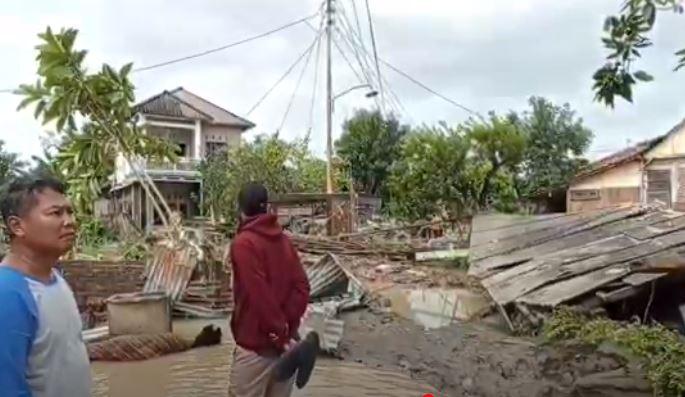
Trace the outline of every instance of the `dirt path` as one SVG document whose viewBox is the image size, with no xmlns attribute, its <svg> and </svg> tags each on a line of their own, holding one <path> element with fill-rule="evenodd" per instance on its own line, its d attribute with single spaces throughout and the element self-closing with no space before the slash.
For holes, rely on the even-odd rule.
<svg viewBox="0 0 685 397">
<path fill-rule="evenodd" d="M 345 314 L 345 335 L 341 350 L 343 358 L 372 367 L 404 371 L 419 381 L 428 383 L 437 388 L 442 396 L 570 396 L 577 381 L 589 375 L 622 368 L 624 364 L 619 356 L 609 353 L 578 350 L 578 348 L 539 347 L 535 341 L 510 337 L 488 326 L 469 324 L 457 324 L 434 330 L 427 330 L 411 321 L 403 319 L 391 314 L 363 310 Z"/>
</svg>

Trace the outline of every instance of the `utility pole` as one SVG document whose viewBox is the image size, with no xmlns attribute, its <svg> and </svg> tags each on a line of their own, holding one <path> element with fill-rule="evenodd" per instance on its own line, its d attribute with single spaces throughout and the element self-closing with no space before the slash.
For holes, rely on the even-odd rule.
<svg viewBox="0 0 685 397">
<path fill-rule="evenodd" d="M 327 101 L 326 105 L 327 111 L 327 123 L 326 127 L 327 137 L 327 176 L 326 183 L 327 193 L 329 194 L 333 193 L 332 162 L 333 153 L 332 132 L 333 95 L 332 88 L 332 49 L 331 45 L 332 41 L 333 9 L 333 0 L 326 0 L 326 9 L 327 17 L 326 28 L 327 50 Z"/>
</svg>

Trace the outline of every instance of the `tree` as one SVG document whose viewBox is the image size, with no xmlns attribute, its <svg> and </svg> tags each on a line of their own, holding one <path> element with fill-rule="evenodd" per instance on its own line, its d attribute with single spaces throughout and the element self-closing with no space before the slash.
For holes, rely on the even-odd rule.
<svg viewBox="0 0 685 397">
<path fill-rule="evenodd" d="M 647 35 L 654 28 L 658 11 L 670 11 L 683 14 L 683 0 L 625 0 L 620 14 L 610 16 L 606 19 L 604 27 L 605 35 L 602 39 L 605 47 L 609 52 L 607 56 L 605 65 L 598 69 L 593 76 L 594 81 L 595 99 L 613 108 L 617 95 L 631 103 L 633 98 L 633 87 L 637 81 L 647 82 L 654 79 L 650 74 L 642 70 L 633 71 L 632 66 L 641 56 L 641 51 L 653 44 Z M 675 53 L 678 58 L 675 71 L 685 67 L 685 49 L 681 49 Z"/>
<path fill-rule="evenodd" d="M 399 158 L 394 164 L 388 183 L 390 201 L 388 205 L 390 212 L 397 217 L 414 220 L 429 217 L 437 214 L 457 218 L 472 212 L 477 206 L 477 197 L 480 190 L 484 168 L 469 160 L 470 152 L 470 140 L 458 129 L 450 129 L 444 126 L 434 128 L 424 127 L 409 134 L 402 144 Z"/>
<path fill-rule="evenodd" d="M 485 168 L 483 178 L 478 196 L 478 204 L 480 208 L 485 208 L 492 193 L 495 189 L 494 182 L 500 187 L 507 176 L 500 176 L 497 182 L 493 180 L 502 172 L 511 175 L 515 174 L 523 158 L 526 147 L 526 136 L 516 123 L 507 118 L 499 117 L 493 112 L 488 121 L 477 121 L 471 120 L 464 128 L 467 136 L 471 141 L 476 160 L 480 162 Z"/>
<path fill-rule="evenodd" d="M 355 189 L 360 192 L 376 195 L 381 195 L 392 165 L 398 157 L 400 152 L 400 145 L 403 138 L 409 131 L 409 126 L 401 125 L 395 117 L 391 116 L 385 117 L 378 111 L 358 110 L 354 116 L 343 124 L 343 134 L 336 143 L 336 152 L 343 161 L 355 184 Z"/>
<path fill-rule="evenodd" d="M 321 192 L 326 186 L 326 162 L 314 156 L 308 148 L 308 138 L 291 142 L 282 141 L 277 135 L 260 135 L 252 142 L 244 142 L 238 147 L 234 147 L 223 153 L 218 154 L 203 162 L 199 168 L 203 178 L 204 202 L 206 208 L 212 216 L 223 219 L 230 223 L 236 221 L 237 209 L 237 196 L 240 188 L 247 182 L 259 182 L 264 184 L 271 194 L 277 194 L 303 192 Z M 339 166 L 334 163 L 334 175 L 336 186 L 343 186 L 345 182 Z"/>
<path fill-rule="evenodd" d="M 22 172 L 27 163 L 19 160 L 18 154 L 6 151 L 4 147 L 5 143 L 4 141 L 0 140 L 0 185 L 3 185 L 7 182 L 13 177 Z"/>
<path fill-rule="evenodd" d="M 133 108 L 134 88 L 128 77 L 133 64 L 126 64 L 118 71 L 105 63 L 97 73 L 89 73 L 83 65 L 87 52 L 83 50 L 74 50 L 74 44 L 79 31 L 65 28 L 56 34 L 48 27 L 45 33 L 39 34 L 42 43 L 38 46 L 38 79 L 35 84 L 20 86 L 18 93 L 24 96 L 19 109 L 35 104 L 34 116 L 45 124 L 54 122 L 57 136 L 61 142 L 58 154 L 54 157 L 55 166 L 67 182 L 79 210 L 85 214 L 90 214 L 92 200 L 100 194 L 112 170 L 117 152 L 129 158 L 150 157 L 156 156 L 169 160 L 175 160 L 175 146 L 163 140 L 142 134 L 135 122 Z M 149 189 L 150 183 L 142 180 L 144 188 Z"/>
<path fill-rule="evenodd" d="M 527 144 L 517 185 L 519 191 L 523 197 L 529 197 L 542 193 L 549 193 L 566 187 L 571 179 L 585 162 L 581 157 L 589 147 L 593 136 L 592 132 L 583 125 L 583 120 L 577 117 L 575 113 L 568 104 L 558 106 L 541 97 L 533 97 L 529 99 L 531 110 L 519 115 L 513 114 L 509 116 L 513 123 L 517 125 L 526 135 Z"/>
</svg>

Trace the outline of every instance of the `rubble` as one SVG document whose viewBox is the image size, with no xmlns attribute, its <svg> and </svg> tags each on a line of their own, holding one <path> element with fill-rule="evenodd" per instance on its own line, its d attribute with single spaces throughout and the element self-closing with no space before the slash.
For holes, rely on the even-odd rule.
<svg viewBox="0 0 685 397">
<path fill-rule="evenodd" d="M 510 322 L 512 328 L 518 328 L 515 317 L 531 326 L 538 326 L 552 309 L 560 305 L 575 305 L 584 310 L 590 311 L 600 308 L 609 310 L 619 317 L 637 315 L 644 321 L 650 316 L 655 287 L 657 298 L 669 293 L 668 282 L 678 283 L 685 264 L 685 214 L 651 206 L 615 207 L 583 213 L 537 217 L 506 217 L 501 215 L 474 218 L 469 274 L 479 280 Z M 670 304 L 676 308 L 683 301 L 684 297 L 674 297 Z M 627 305 L 614 305 L 622 302 L 631 302 Z"/>
</svg>

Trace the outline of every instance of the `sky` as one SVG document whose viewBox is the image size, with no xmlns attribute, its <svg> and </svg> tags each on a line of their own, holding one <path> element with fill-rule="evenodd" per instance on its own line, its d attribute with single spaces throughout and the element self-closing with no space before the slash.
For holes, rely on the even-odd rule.
<svg viewBox="0 0 685 397">
<path fill-rule="evenodd" d="M 636 87 L 634 104 L 619 101 L 613 110 L 593 101 L 591 73 L 603 64 L 604 53 L 600 40 L 604 17 L 619 10 L 621 0 L 585 0 L 563 1 L 541 0 L 369 0 L 379 57 L 466 108 L 482 113 L 526 110 L 529 96 L 545 96 L 557 104 L 569 103 L 596 135 L 588 156 L 595 159 L 638 141 L 664 133 L 685 116 L 685 71 L 673 74 L 674 52 L 685 47 L 685 16 L 660 14 L 652 36 L 655 46 L 644 52 L 644 58 L 635 66 L 653 73 L 656 81 Z M 86 65 L 97 70 L 103 62 L 119 67 L 130 61 L 137 68 L 207 50 L 265 32 L 318 11 L 322 0 L 221 0 L 173 1 L 35 0 L 28 2 L 3 2 L 0 8 L 0 90 L 35 81 L 37 34 L 49 26 L 55 29 L 72 26 L 80 31 L 76 47 L 89 50 Z M 286 139 L 302 138 L 310 131 L 312 150 L 322 155 L 325 147 L 324 46 L 314 46 L 319 17 L 310 20 L 315 29 L 301 24 L 266 37 L 207 56 L 132 75 L 138 100 L 181 86 L 257 124 L 247 137 L 278 131 Z M 395 109 L 403 122 L 414 125 L 463 122 L 471 114 L 421 88 L 381 64 L 386 99 L 390 88 L 402 106 L 385 103 L 385 110 Z M 0 93 L 0 137 L 8 150 L 20 153 L 25 158 L 41 154 L 41 139 L 51 127 L 40 125 L 29 109 L 17 113 L 18 96 Z M 343 35 L 336 32 L 333 50 L 333 92 L 338 94 L 362 83 L 335 47 L 339 45 L 354 67 L 358 64 Z M 367 88 L 358 88 L 335 100 L 334 137 L 340 136 L 342 122 L 358 109 L 378 107 L 380 97 L 366 98 Z M 356 27 L 353 5 L 359 12 L 361 32 L 371 53 L 364 0 L 335 0 L 338 29 L 346 30 L 345 15 L 351 26 Z M 247 112 L 268 91 L 302 52 L 312 45 L 312 50 L 251 114 Z M 368 73 L 374 74 L 373 61 L 369 63 Z"/>
</svg>

